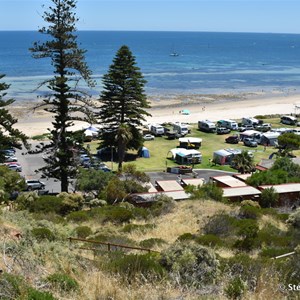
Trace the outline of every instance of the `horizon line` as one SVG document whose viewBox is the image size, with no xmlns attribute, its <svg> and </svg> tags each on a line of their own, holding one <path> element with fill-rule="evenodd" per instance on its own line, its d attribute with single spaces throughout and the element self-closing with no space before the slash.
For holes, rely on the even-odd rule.
<svg viewBox="0 0 300 300">
<path fill-rule="evenodd" d="M 181 33 L 234 33 L 255 34 L 282 34 L 299 35 L 300 33 L 286 32 L 267 32 L 247 31 L 218 31 L 212 30 L 214 31 L 205 30 L 201 31 L 195 30 L 125 30 L 111 29 L 113 30 L 107 29 L 81 29 L 75 31 L 80 32 L 152 32 Z M 0 29 L 0 32 L 39 32 L 38 29 Z"/>
</svg>

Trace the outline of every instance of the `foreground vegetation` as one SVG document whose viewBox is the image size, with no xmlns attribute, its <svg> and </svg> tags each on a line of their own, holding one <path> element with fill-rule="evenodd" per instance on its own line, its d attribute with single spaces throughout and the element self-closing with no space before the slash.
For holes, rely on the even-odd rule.
<svg viewBox="0 0 300 300">
<path fill-rule="evenodd" d="M 2 210 L 0 217 L 1 230 L 0 235 L 0 269 L 4 271 L 0 278 L 0 299 L 178 299 L 250 299 L 282 299 L 287 296 L 297 298 L 297 292 L 278 290 L 279 283 L 287 289 L 289 284 L 298 284 L 300 279 L 300 253 L 297 247 L 300 236 L 300 210 L 290 215 L 280 213 L 273 209 L 262 209 L 256 202 L 245 201 L 240 204 L 228 204 L 201 198 L 176 203 L 167 197 L 160 198 L 151 208 L 137 208 L 128 203 L 122 203 L 111 205 L 101 202 L 85 204 L 82 195 L 63 193 L 57 196 L 38 196 L 33 192 L 20 195 L 14 205 L 14 211 Z M 153 249 L 159 252 L 147 253 L 127 250 L 113 249 L 111 253 L 101 246 L 91 246 L 85 243 L 70 244 L 68 240 L 70 236 L 93 240 Z M 296 250 L 296 255 L 275 260 L 270 258 Z M 83 248 L 96 248 L 92 252 Z"/>
</svg>

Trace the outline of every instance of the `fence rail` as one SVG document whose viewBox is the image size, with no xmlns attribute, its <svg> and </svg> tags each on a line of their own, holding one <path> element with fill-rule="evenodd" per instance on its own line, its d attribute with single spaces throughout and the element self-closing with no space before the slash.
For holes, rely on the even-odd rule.
<svg viewBox="0 0 300 300">
<path fill-rule="evenodd" d="M 136 247 L 126 245 L 110 243 L 106 242 L 102 242 L 91 240 L 89 240 L 78 238 L 69 237 L 68 240 L 71 242 L 69 243 L 76 242 L 81 242 L 90 243 L 96 245 L 102 245 L 107 246 L 107 250 L 110 251 L 112 250 L 112 247 L 122 248 L 127 249 L 143 251 L 147 251 L 149 253 L 154 252 L 159 253 L 159 252 L 148 248 Z M 91 248 L 80 247 L 80 249 L 87 250 L 97 251 L 99 249 Z"/>
</svg>

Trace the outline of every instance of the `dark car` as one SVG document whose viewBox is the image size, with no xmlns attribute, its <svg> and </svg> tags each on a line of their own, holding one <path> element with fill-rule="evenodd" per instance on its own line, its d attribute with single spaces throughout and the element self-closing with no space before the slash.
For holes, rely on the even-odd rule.
<svg viewBox="0 0 300 300">
<path fill-rule="evenodd" d="M 216 134 L 227 134 L 231 132 L 231 130 L 227 128 L 223 127 L 218 127 L 216 132 L 218 133 Z"/>
<path fill-rule="evenodd" d="M 225 139 L 226 144 L 227 143 L 232 144 L 238 144 L 239 142 L 239 137 L 237 135 L 233 135 L 228 137 Z"/>
<path fill-rule="evenodd" d="M 258 145 L 256 141 L 250 138 L 244 138 L 244 139 L 243 141 L 245 146 L 253 147 L 257 147 L 257 145 Z"/>
</svg>

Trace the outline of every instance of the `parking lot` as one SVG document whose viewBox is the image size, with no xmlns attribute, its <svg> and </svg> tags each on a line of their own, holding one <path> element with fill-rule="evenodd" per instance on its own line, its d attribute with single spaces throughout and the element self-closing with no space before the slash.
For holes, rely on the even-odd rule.
<svg viewBox="0 0 300 300">
<path fill-rule="evenodd" d="M 45 191 L 49 191 L 49 193 L 60 193 L 60 181 L 56 179 L 52 178 L 47 179 L 42 177 L 41 172 L 35 172 L 44 165 L 42 153 L 34 154 L 28 154 L 26 150 L 17 150 L 16 155 L 18 159 L 18 163 L 22 166 L 22 172 L 20 173 L 26 180 L 39 179 L 46 184 Z M 150 177 L 151 184 L 154 184 L 156 180 L 176 180 L 178 175 L 165 172 L 146 172 Z M 194 170 L 198 175 L 199 178 L 204 178 L 207 182 L 211 176 L 215 176 L 224 174 L 229 172 L 222 172 L 224 171 L 197 169 L 199 170 Z M 184 178 L 188 178 L 192 177 L 192 174 L 186 174 L 181 176 Z M 74 191 L 74 187 L 71 183 L 69 190 L 70 192 Z M 34 149 L 38 142 L 32 142 L 32 148 Z"/>
</svg>

